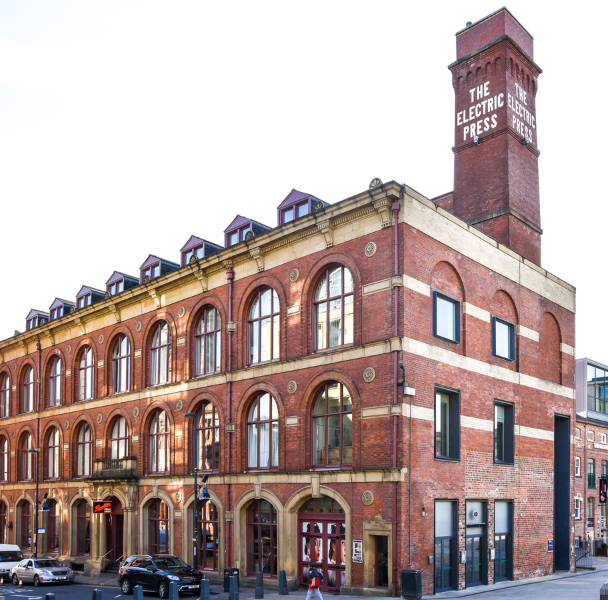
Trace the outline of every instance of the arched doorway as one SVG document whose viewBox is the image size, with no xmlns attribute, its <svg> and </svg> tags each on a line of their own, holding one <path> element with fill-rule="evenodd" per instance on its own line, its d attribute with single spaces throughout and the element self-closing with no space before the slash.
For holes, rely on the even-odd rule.
<svg viewBox="0 0 608 600">
<path fill-rule="evenodd" d="M 109 559 L 111 566 L 119 566 L 120 558 L 124 558 L 124 517 L 123 506 L 119 499 L 114 496 L 106 500 L 111 502 L 111 512 L 103 515 L 105 533 L 107 558 Z"/>
<path fill-rule="evenodd" d="M 247 510 L 247 574 L 252 576 L 261 571 L 264 577 L 276 578 L 278 574 L 278 567 L 277 552 L 278 546 L 277 513 L 276 508 L 268 501 L 264 499 L 253 500 Z"/>
<path fill-rule="evenodd" d="M 197 509 L 198 517 L 197 523 L 198 537 L 198 547 L 197 551 L 199 559 L 199 567 L 204 570 L 218 571 L 219 553 L 219 527 L 218 510 L 214 503 L 210 500 L 204 500 L 199 502 Z M 194 511 L 192 505 L 192 517 Z"/>
<path fill-rule="evenodd" d="M 4 501 L 0 500 L 0 543 L 6 543 L 6 522 L 7 512 L 6 505 Z"/>
<path fill-rule="evenodd" d="M 299 563 L 298 576 L 301 585 L 307 586 L 309 582 L 309 573 L 310 569 L 313 565 L 323 572 L 324 577 L 321 589 L 325 591 L 339 591 L 340 587 L 346 584 L 346 544 L 345 517 L 344 510 L 336 500 L 325 496 L 318 498 L 313 498 L 306 502 L 299 511 L 298 520 Z"/>
</svg>

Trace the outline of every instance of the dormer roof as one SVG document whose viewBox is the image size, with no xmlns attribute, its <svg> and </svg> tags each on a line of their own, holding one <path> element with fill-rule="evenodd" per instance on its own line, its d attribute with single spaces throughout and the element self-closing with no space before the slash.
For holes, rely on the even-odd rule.
<svg viewBox="0 0 608 600">
<path fill-rule="evenodd" d="M 206 252 L 208 249 L 213 251 L 205 254 L 205 256 L 212 253 L 223 249 L 223 247 L 193 235 L 192 235 L 186 243 L 181 249 L 180 252 L 186 252 L 191 249 L 204 244 Z"/>
<path fill-rule="evenodd" d="M 50 307 L 50 310 L 61 307 L 62 306 L 74 307 L 76 303 L 59 298 L 56 298 Z"/>
<path fill-rule="evenodd" d="M 159 257 L 155 255 L 150 254 L 141 266 L 139 270 L 144 269 L 159 262 L 163 264 L 172 266 L 176 268 L 180 268 L 178 264 Z M 163 274 L 165 273 L 160 273 Z"/>
<path fill-rule="evenodd" d="M 32 309 L 31 309 L 26 318 L 26 320 L 28 320 L 37 316 L 39 317 L 43 317 L 48 319 L 49 315 L 49 313 L 40 310 Z"/>
<path fill-rule="evenodd" d="M 113 273 L 106 283 L 106 285 L 110 285 L 116 281 L 125 280 L 125 282 L 130 281 L 136 284 L 139 284 L 139 279 L 136 277 L 122 273 L 123 272 L 114 271 Z"/>
</svg>

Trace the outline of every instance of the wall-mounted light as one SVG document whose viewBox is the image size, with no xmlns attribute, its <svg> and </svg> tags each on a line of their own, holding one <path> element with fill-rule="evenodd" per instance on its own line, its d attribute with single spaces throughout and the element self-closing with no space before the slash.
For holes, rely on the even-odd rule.
<svg viewBox="0 0 608 600">
<path fill-rule="evenodd" d="M 426 509 L 424 505 L 422 507 L 422 516 L 425 517 L 426 515 Z"/>
<path fill-rule="evenodd" d="M 480 136 L 475 135 L 473 139 L 474 144 L 476 145 L 480 145 L 481 141 L 479 137 Z"/>
<path fill-rule="evenodd" d="M 530 144 L 531 144 L 532 140 L 531 137 L 526 135 L 522 140 L 522 144 L 526 146 Z"/>
</svg>

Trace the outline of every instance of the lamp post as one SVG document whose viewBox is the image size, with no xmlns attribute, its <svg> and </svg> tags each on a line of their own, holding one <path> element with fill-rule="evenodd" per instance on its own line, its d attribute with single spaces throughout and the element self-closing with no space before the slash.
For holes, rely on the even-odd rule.
<svg viewBox="0 0 608 600">
<path fill-rule="evenodd" d="M 194 433 L 193 454 L 194 482 L 194 514 L 193 527 L 194 531 L 193 536 L 193 565 L 194 569 L 198 570 L 198 558 L 197 554 L 198 544 L 198 496 L 197 473 L 197 442 L 196 419 L 196 415 L 193 413 L 186 413 L 185 417 L 193 421 L 193 435 Z"/>
<path fill-rule="evenodd" d="M 28 449 L 28 453 L 36 454 L 36 483 L 35 506 L 35 526 L 34 549 L 33 558 L 37 558 L 38 542 L 38 528 L 39 506 L 39 451 L 35 449 L 32 448 Z"/>
</svg>

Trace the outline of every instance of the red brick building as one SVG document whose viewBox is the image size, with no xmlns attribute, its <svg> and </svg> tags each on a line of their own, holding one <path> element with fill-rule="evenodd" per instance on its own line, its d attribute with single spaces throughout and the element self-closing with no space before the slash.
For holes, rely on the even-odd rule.
<svg viewBox="0 0 608 600">
<path fill-rule="evenodd" d="M 191 236 L 176 263 L 149 255 L 136 278 L 114 271 L 103 291 L 83 286 L 74 304 L 57 298 L 48 313 L 30 311 L 26 331 L 0 343 L 0 450 L 4 463 L 0 508 L 0 530 L 5 540 L 32 549 L 35 506 L 36 453 L 39 449 L 41 493 L 48 493 L 38 548 L 94 573 L 133 553 L 171 552 L 193 562 L 193 466 L 208 475 L 209 500 L 199 502 L 197 561 L 212 576 L 228 566 L 240 567 L 242 578 L 261 570 L 271 580 L 284 568 L 292 585 L 305 584 L 312 563 L 325 570 L 324 588 L 371 595 L 392 595 L 402 568 L 421 571 L 424 593 L 548 573 L 571 566 L 571 438 L 574 416 L 574 289 L 541 267 L 535 115 L 531 138 L 510 114 L 524 115 L 524 87 L 530 114 L 539 70 L 532 61 L 531 38 L 505 8 L 457 34 L 458 60 L 451 67 L 456 95 L 455 192 L 432 202 L 402 183 L 375 181 L 362 193 L 331 205 L 294 189 L 278 208 L 278 225 L 272 228 L 239 215 L 225 231 L 225 248 Z M 112 514 L 93 514 L 94 499 L 110 501 Z"/>
</svg>

